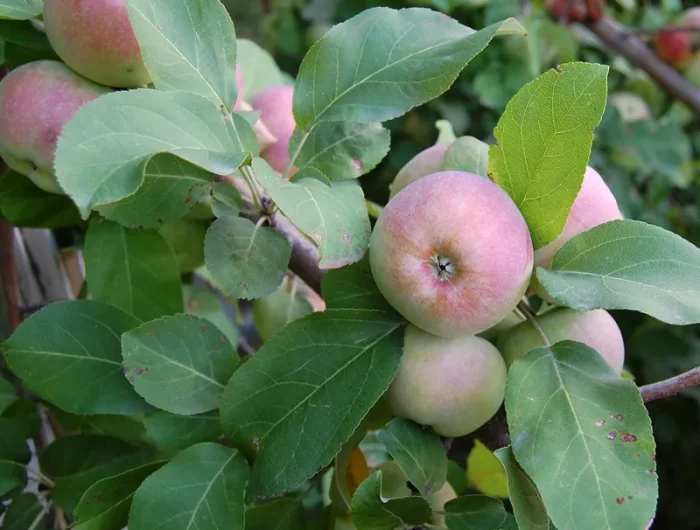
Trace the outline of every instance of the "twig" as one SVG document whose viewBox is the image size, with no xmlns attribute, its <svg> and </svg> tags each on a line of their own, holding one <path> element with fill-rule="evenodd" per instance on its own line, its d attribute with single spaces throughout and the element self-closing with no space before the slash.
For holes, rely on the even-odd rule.
<svg viewBox="0 0 700 530">
<path fill-rule="evenodd" d="M 240 170 L 250 190 L 253 203 L 258 212 L 263 212 L 263 207 L 256 181 L 252 173 L 252 169 L 247 166 L 241 166 Z"/>
<path fill-rule="evenodd" d="M 603 17 L 598 23 L 590 23 L 586 26 L 605 44 L 610 48 L 627 59 L 630 63 L 643 70 L 671 95 L 682 102 L 700 116 L 700 90 L 692 85 L 677 71 L 661 59 L 638 37 L 632 32 L 609 17 Z"/>
<path fill-rule="evenodd" d="M 540 336 L 543 342 L 544 346 L 549 347 L 550 343 L 540 325 L 536 320 L 529 307 L 522 301 L 518 303 L 517 308 L 522 314 L 536 330 Z"/>
<path fill-rule="evenodd" d="M 675 395 L 679 392 L 686 389 L 700 384 L 700 367 L 696 367 L 691 370 L 671 378 L 640 387 L 640 391 L 643 399 L 646 402 L 657 400 Z"/>
<path fill-rule="evenodd" d="M 47 502 L 47 504 L 36 517 L 31 524 L 27 530 L 36 530 L 41 522 L 41 521 L 49 512 L 53 506 L 53 501 Z"/>
</svg>

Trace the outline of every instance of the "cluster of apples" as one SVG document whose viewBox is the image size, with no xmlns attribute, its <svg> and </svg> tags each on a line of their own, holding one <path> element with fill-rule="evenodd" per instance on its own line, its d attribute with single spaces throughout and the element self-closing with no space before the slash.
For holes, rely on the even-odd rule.
<svg viewBox="0 0 700 530">
<path fill-rule="evenodd" d="M 43 18 L 45 31 L 54 50 L 63 62 L 45 60 L 32 62 L 15 69 L 0 82 L 0 155 L 11 168 L 28 177 L 39 187 L 47 192 L 64 194 L 55 177 L 53 164 L 57 142 L 63 128 L 83 105 L 115 89 L 146 87 L 152 82 L 131 24 L 125 0 L 45 0 Z M 233 110 L 258 110 L 262 115 L 254 127 L 263 155 L 276 170 L 282 172 L 289 161 L 288 146 L 295 124 L 292 112 L 292 86 L 269 86 L 255 95 L 252 106 L 243 100 L 243 77 L 240 68 L 236 67 L 239 95 Z"/>
<path fill-rule="evenodd" d="M 441 436 L 458 437 L 475 431 L 495 414 L 503 402 L 508 366 L 531 350 L 544 345 L 536 328 L 513 311 L 529 290 L 554 304 L 532 274 L 536 267 L 550 267 L 557 250 L 573 236 L 603 223 L 623 218 L 613 194 L 598 173 L 589 166 L 562 234 L 551 244 L 534 251 L 528 225 L 510 196 L 490 179 L 462 171 L 442 171 L 443 160 L 450 143 L 440 143 L 420 153 L 399 172 L 391 187 L 391 198 L 375 226 L 370 243 L 370 265 L 376 284 L 389 303 L 410 322 L 405 332 L 404 351 L 399 371 L 389 390 L 389 402 L 396 415 L 433 428 Z M 555 306 L 535 318 L 551 344 L 567 339 L 582 342 L 597 350 L 618 374 L 623 370 L 624 346 L 622 335 L 612 316 L 604 310 L 585 312 Z"/>
<path fill-rule="evenodd" d="M 700 7 L 689 8 L 684 12 L 678 24 L 670 24 L 657 34 L 655 40 L 657 52 L 661 58 L 683 72 L 684 76 L 694 85 L 700 87 Z"/>
</svg>

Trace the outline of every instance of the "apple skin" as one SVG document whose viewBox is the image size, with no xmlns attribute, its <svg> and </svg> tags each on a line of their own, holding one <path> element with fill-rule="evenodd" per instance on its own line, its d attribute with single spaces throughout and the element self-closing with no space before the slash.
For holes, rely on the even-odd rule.
<svg viewBox="0 0 700 530">
<path fill-rule="evenodd" d="M 661 31 L 656 34 L 655 42 L 658 55 L 665 61 L 675 67 L 680 68 L 684 66 L 691 57 L 692 53 L 692 42 L 691 33 L 686 31 L 679 31 L 678 26 L 669 25 Z"/>
<path fill-rule="evenodd" d="M 498 350 L 488 341 L 472 335 L 450 338 L 442 338 L 425 332 L 412 325 L 407 325 L 404 338 L 404 351 L 398 372 L 389 389 L 389 402 L 395 415 L 423 425 L 430 425 L 438 435 L 450 437 L 464 436 L 476 430 L 490 419 L 497 411 L 503 402 L 506 382 L 506 365 Z"/>
<path fill-rule="evenodd" d="M 22 66 L 9 73 L 0 83 L 0 155 L 11 168 L 28 177 L 42 190 L 57 194 L 65 194 L 56 181 L 53 165 L 57 142 L 64 126 L 82 106 L 111 90 L 96 84 L 80 76 L 61 63 L 54 61 L 36 61 Z"/>
<path fill-rule="evenodd" d="M 415 156 L 407 163 L 400 170 L 392 183 L 389 187 L 390 194 L 390 198 L 392 198 L 403 189 L 410 184 L 423 177 L 443 170 L 444 159 L 446 152 L 453 142 L 441 142 L 423 151 Z"/>
<path fill-rule="evenodd" d="M 82 75 L 98 83 L 113 87 L 129 88 L 147 85 L 152 81 L 143 60 L 142 54 L 131 24 L 125 0 L 44 0 L 44 8 L 43 19 L 47 35 L 52 46 L 60 58 L 69 66 Z"/>
<path fill-rule="evenodd" d="M 282 85 L 266 87 L 256 94 L 251 105 L 255 109 L 261 111 L 261 119 L 269 131 L 277 140 L 273 145 L 269 147 L 263 152 L 262 157 L 279 173 L 283 173 L 290 161 L 289 152 L 289 143 L 296 125 L 292 110 L 293 104 L 293 86 Z"/>
<path fill-rule="evenodd" d="M 529 230 L 520 212 L 505 191 L 486 178 L 460 171 L 443 171 L 426 176 L 411 184 L 389 201 L 375 227 L 370 240 L 370 264 L 374 279 L 383 295 L 394 308 L 413 324 L 430 333 L 447 337 L 479 333 L 502 321 L 515 307 L 524 294 L 531 277 L 533 258 L 533 249 Z"/>
<path fill-rule="evenodd" d="M 581 188 L 575 200 L 564 228 L 562 232 L 555 241 L 535 251 L 534 256 L 534 269 L 536 273 L 537 267 L 550 268 L 557 252 L 564 244 L 577 235 L 607 222 L 623 218 L 614 195 L 598 172 L 591 167 L 587 167 Z M 557 303 L 547 294 L 533 273 L 530 287 L 537 295 L 551 303 Z"/>
<path fill-rule="evenodd" d="M 565 340 L 571 340 L 584 343 L 599 352 L 617 374 L 622 373 L 625 355 L 625 347 L 620 329 L 611 315 L 606 310 L 597 310 L 581 312 L 568 308 L 557 308 L 535 318 L 551 344 Z M 508 368 L 517 359 L 524 356 L 533 349 L 544 346 L 540 336 L 536 329 L 528 322 L 523 322 L 502 335 L 498 342 L 498 349 L 502 354 Z"/>
<path fill-rule="evenodd" d="M 687 28 L 695 30 L 700 30 L 700 7 L 694 7 L 685 11 L 682 21 L 682 25 Z M 695 46 L 700 46 L 700 32 L 695 31 L 691 33 L 691 40 Z"/>
<path fill-rule="evenodd" d="M 514 312 L 511 312 L 500 322 L 488 329 L 478 334 L 478 336 L 487 340 L 493 343 L 503 334 L 510 329 L 525 321 L 525 320 Z"/>
</svg>

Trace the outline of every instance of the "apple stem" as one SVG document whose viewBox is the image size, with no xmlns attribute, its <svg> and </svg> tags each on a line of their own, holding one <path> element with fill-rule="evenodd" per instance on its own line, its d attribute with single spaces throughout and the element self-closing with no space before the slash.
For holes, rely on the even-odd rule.
<svg viewBox="0 0 700 530">
<path fill-rule="evenodd" d="M 534 315 L 528 306 L 522 301 L 518 303 L 517 308 L 533 327 L 535 328 L 543 342 L 544 346 L 549 347 L 550 343 L 544 332 L 539 324 L 536 320 Z"/>
</svg>

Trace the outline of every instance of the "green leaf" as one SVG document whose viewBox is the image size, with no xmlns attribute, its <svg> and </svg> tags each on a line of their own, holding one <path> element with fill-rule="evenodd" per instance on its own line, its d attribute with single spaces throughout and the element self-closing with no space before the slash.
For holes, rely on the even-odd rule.
<svg viewBox="0 0 700 530">
<path fill-rule="evenodd" d="M 700 323 L 700 249 L 679 236 L 659 227 L 638 221 L 618 220 L 599 225 L 571 239 L 556 254 L 551 270 L 537 268 L 537 278 L 551 296 L 560 302 L 575 309 L 586 310 L 598 308 L 637 310 L 671 324 L 684 325 Z"/>
<path fill-rule="evenodd" d="M 248 496 L 252 498 L 277 495 L 299 485 L 332 459 L 388 387 L 398 368 L 402 351 L 404 321 L 394 313 L 368 310 L 329 310 L 294 321 L 264 344 L 261 349 L 235 372 L 222 397 L 221 416 L 225 434 L 237 445 L 252 452 L 257 451 Z"/>
<path fill-rule="evenodd" d="M 153 156 L 162 153 L 171 153 L 212 173 L 231 175 L 248 157 L 239 147 L 233 125 L 223 118 L 217 107 L 205 98 L 191 93 L 140 89 L 107 94 L 82 107 L 64 128 L 56 149 L 55 168 L 60 185 L 74 201 L 85 219 L 94 207 L 120 200 L 133 194 L 143 185 L 145 169 Z"/>
<path fill-rule="evenodd" d="M 184 274 L 191 273 L 196 270 L 204 264 L 204 242 L 208 224 L 197 220 L 185 218 L 181 218 L 165 224 L 158 231 L 172 250 L 177 261 L 180 273 Z"/>
<path fill-rule="evenodd" d="M 332 183 L 330 187 L 316 179 L 306 178 L 291 182 L 279 176 L 264 160 L 256 158 L 252 164 L 257 178 L 283 213 L 319 247 L 319 265 L 323 268 L 338 268 L 361 260 L 368 246 L 371 231 L 362 189 L 356 181 L 342 181 Z"/>
<path fill-rule="evenodd" d="M 214 214 L 217 218 L 225 216 L 237 217 L 240 212 L 240 208 L 243 202 L 240 192 L 233 186 L 227 183 L 215 183 L 212 195 L 212 209 Z"/>
<path fill-rule="evenodd" d="M 4 41 L 13 43 L 26 48 L 47 51 L 52 49 L 46 33 L 40 30 L 28 20 L 6 20 L 0 19 L 0 36 Z"/>
<path fill-rule="evenodd" d="M 511 528 L 517 529 L 517 525 L 513 527 L 509 526 L 508 517 L 509 516 L 500 500 L 486 495 L 468 495 L 449 501 L 445 506 L 447 526 L 449 530 L 503 530 Z"/>
<path fill-rule="evenodd" d="M 219 414 L 213 411 L 205 414 L 188 416 L 176 415 L 161 411 L 145 415 L 144 423 L 149 436 L 160 446 L 166 449 L 179 451 L 198 443 L 205 442 L 213 442 L 222 436 Z"/>
<path fill-rule="evenodd" d="M 368 254 L 363 259 L 351 265 L 330 271 L 322 279 L 322 293 L 328 308 L 339 309 L 376 309 L 394 311 L 378 290 L 371 271 Z"/>
<path fill-rule="evenodd" d="M 0 19 L 5 18 L 19 20 L 27 20 L 35 17 L 41 14 L 43 10 L 43 0 L 0 0 Z"/>
<path fill-rule="evenodd" d="M 11 405 L 18 399 L 14 386 L 8 381 L 0 377 L 0 415 Z"/>
<path fill-rule="evenodd" d="M 42 398 L 64 410 L 78 414 L 136 414 L 150 411 L 151 407 L 135 393 L 124 376 L 121 361 L 120 335 L 138 325 L 139 321 L 134 317 L 112 306 L 97 301 L 76 300 L 53 303 L 28 318 L 3 345 L 3 350 L 12 371 L 22 379 L 24 385 Z"/>
<path fill-rule="evenodd" d="M 45 515 L 40 523 L 35 522 L 43 510 L 42 504 L 34 494 L 30 493 L 22 493 L 13 497 L 11 503 L 3 517 L 2 524 L 3 530 L 26 530 L 31 527 L 35 530 L 46 530 L 48 527 L 48 519 Z M 36 526 L 32 527 L 33 522 Z"/>
<path fill-rule="evenodd" d="M 206 412 L 217 409 L 220 395 L 239 362 L 238 355 L 226 337 L 208 321 L 191 315 L 177 315 L 148 322 L 122 335 L 122 351 L 124 362 L 124 371 L 137 392 L 149 403 L 168 412 L 187 415 Z"/>
<path fill-rule="evenodd" d="M 40 431 L 42 421 L 37 411 L 37 405 L 30 397 L 21 397 L 15 401 L 2 413 L 2 417 L 7 419 L 14 423 L 22 432 L 26 438 L 32 437 Z"/>
<path fill-rule="evenodd" d="M 332 121 L 381 122 L 400 116 L 414 107 L 437 97 L 450 87 L 460 72 L 490 41 L 497 33 L 524 32 L 518 23 L 512 20 L 496 24 L 477 32 L 437 12 L 416 8 L 397 10 L 381 7 L 366 10 L 345 22 L 335 26 L 312 46 L 302 62 L 295 87 L 294 102 L 294 114 L 299 128 L 306 131 L 319 121 Z"/>
<path fill-rule="evenodd" d="M 535 249 L 542 247 L 556 239 L 563 230 L 571 208 L 580 189 L 591 151 L 594 129 L 600 123 L 606 104 L 608 66 L 584 63 L 569 63 L 549 71 L 525 86 L 510 100 L 494 132 L 498 145 L 491 146 L 489 152 L 489 174 L 513 199 L 529 225 Z"/>
<path fill-rule="evenodd" d="M 96 482 L 86 490 L 75 511 L 77 521 L 76 530 L 120 530 L 125 527 L 128 521 L 129 511 L 134 493 L 144 480 L 162 466 L 164 462 L 154 462 L 129 470 L 123 473 L 100 480 Z"/>
<path fill-rule="evenodd" d="M 458 495 L 464 492 L 468 489 L 468 484 L 464 468 L 455 461 L 451 459 L 448 462 L 447 481 Z"/>
<path fill-rule="evenodd" d="M 320 171 L 332 181 L 358 178 L 374 169 L 387 154 L 390 146 L 390 132 L 378 123 L 362 123 L 349 121 L 320 122 L 305 138 L 300 130 L 296 129 L 290 141 L 289 152 L 294 153 L 300 148 L 294 164 L 297 168 L 314 167 Z"/>
<path fill-rule="evenodd" d="M 152 443 L 149 439 L 144 426 L 142 416 L 93 415 L 89 416 L 77 416 L 73 417 L 78 421 L 79 429 L 82 434 L 90 434 L 107 435 L 122 439 L 127 442 L 135 444 Z"/>
<path fill-rule="evenodd" d="M 229 111 L 233 108 L 238 91 L 235 77 L 236 43 L 234 27 L 226 10 L 220 0 L 173 0 L 166 3 L 156 0 L 127 0 L 127 4 L 132 25 L 140 46 L 146 66 L 156 87 L 161 90 L 176 90 L 194 93 L 207 98 L 218 105 L 223 104 Z"/>
<path fill-rule="evenodd" d="M 495 451 L 496 456 L 502 463 L 506 471 L 508 482 L 508 493 L 518 525 L 521 530 L 550 530 L 550 524 L 546 509 L 537 488 L 530 478 L 522 469 L 517 462 L 510 446 Z"/>
<path fill-rule="evenodd" d="M 238 298 L 251 299 L 269 295 L 280 285 L 285 275 L 291 254 L 291 248 L 287 239 L 273 228 L 256 225 L 246 219 L 226 216 L 216 220 L 207 231 L 204 248 L 206 265 L 217 287 L 226 295 Z"/>
<path fill-rule="evenodd" d="M 303 317 L 313 312 L 313 307 L 305 296 L 298 289 L 290 293 L 283 285 L 272 294 L 266 297 L 255 300 L 253 307 L 253 313 L 255 328 L 262 340 L 266 341 L 285 327 L 288 323 Z"/>
<path fill-rule="evenodd" d="M 21 489 L 27 484 L 27 472 L 24 466 L 30 461 L 31 453 L 25 439 L 23 432 L 11 420 L 4 418 L 0 418 L 0 499 L 9 493 L 16 489 Z"/>
<path fill-rule="evenodd" d="M 179 266 L 174 254 L 162 236 L 156 230 L 131 230 L 97 216 L 91 220 L 85 239 L 84 253 L 87 283 L 94 299 L 108 303 L 125 311 L 144 321 L 183 311 L 182 291 Z"/>
<path fill-rule="evenodd" d="M 383 472 L 377 471 L 361 483 L 352 500 L 352 520 L 358 530 L 392 530 L 410 528 L 430 521 L 432 514 L 431 508 L 426 500 L 418 496 L 408 496 L 384 500 L 382 488 Z"/>
<path fill-rule="evenodd" d="M 439 490 L 445 484 L 447 473 L 447 457 L 444 445 L 438 436 L 422 430 L 417 424 L 396 417 L 384 428 L 378 432 L 378 439 L 387 449 L 408 479 L 424 497 Z"/>
<path fill-rule="evenodd" d="M 443 164 L 444 170 L 456 170 L 468 172 L 488 178 L 488 167 L 489 145 L 474 137 L 468 136 L 459 138 L 449 147 L 445 153 Z"/>
<path fill-rule="evenodd" d="M 240 529 L 244 528 L 244 493 L 249 471 L 246 461 L 237 450 L 212 443 L 203 443 L 191 447 L 178 454 L 174 459 L 145 480 L 135 494 L 128 523 L 129 530 L 216 530 L 224 528 Z"/>
<path fill-rule="evenodd" d="M 505 401 L 513 452 L 518 462 L 537 486 L 554 525 L 559 528 L 592 527 L 601 529 L 644 528 L 654 515 L 658 490 L 654 452 L 655 444 L 648 414 L 635 383 L 618 377 L 596 351 L 581 343 L 562 341 L 549 348 L 537 348 L 514 363 L 509 370 Z"/>
<path fill-rule="evenodd" d="M 130 228 L 158 228 L 165 223 L 178 219 L 186 215 L 197 205 L 208 200 L 212 190 L 212 173 L 168 153 L 154 156 L 145 166 L 143 185 L 132 195 L 116 202 L 98 207 L 97 211 L 106 218 Z"/>
<path fill-rule="evenodd" d="M 285 81 L 279 68 L 270 54 L 253 41 L 246 39 L 238 39 L 238 55 L 237 60 L 243 75 L 244 81 L 244 99 L 249 102 L 260 90 L 269 86 L 275 86 L 284 85 Z"/>
<path fill-rule="evenodd" d="M 214 293 L 204 288 L 193 285 L 185 285 L 183 288 L 185 302 L 185 306 L 187 313 L 208 320 L 218 328 L 228 339 L 235 348 L 238 345 L 240 333 L 235 323 L 232 319 L 226 312 L 218 296 Z"/>
<path fill-rule="evenodd" d="M 66 196 L 46 192 L 37 187 L 29 178 L 14 171 L 8 171 L 0 180 L 0 214 L 14 226 L 19 227 L 26 227 L 57 228 L 80 224 L 80 216 L 73 202 Z"/>
<path fill-rule="evenodd" d="M 467 468 L 466 473 L 468 482 L 471 487 L 487 495 L 502 498 L 509 498 L 507 476 L 503 465 L 490 449 L 477 439 L 475 439 L 475 444 L 467 458 Z"/>
<path fill-rule="evenodd" d="M 272 502 L 256 506 L 246 511 L 245 518 L 245 530 L 304 530 L 305 526 L 303 505 L 295 499 L 281 499 Z"/>
</svg>

